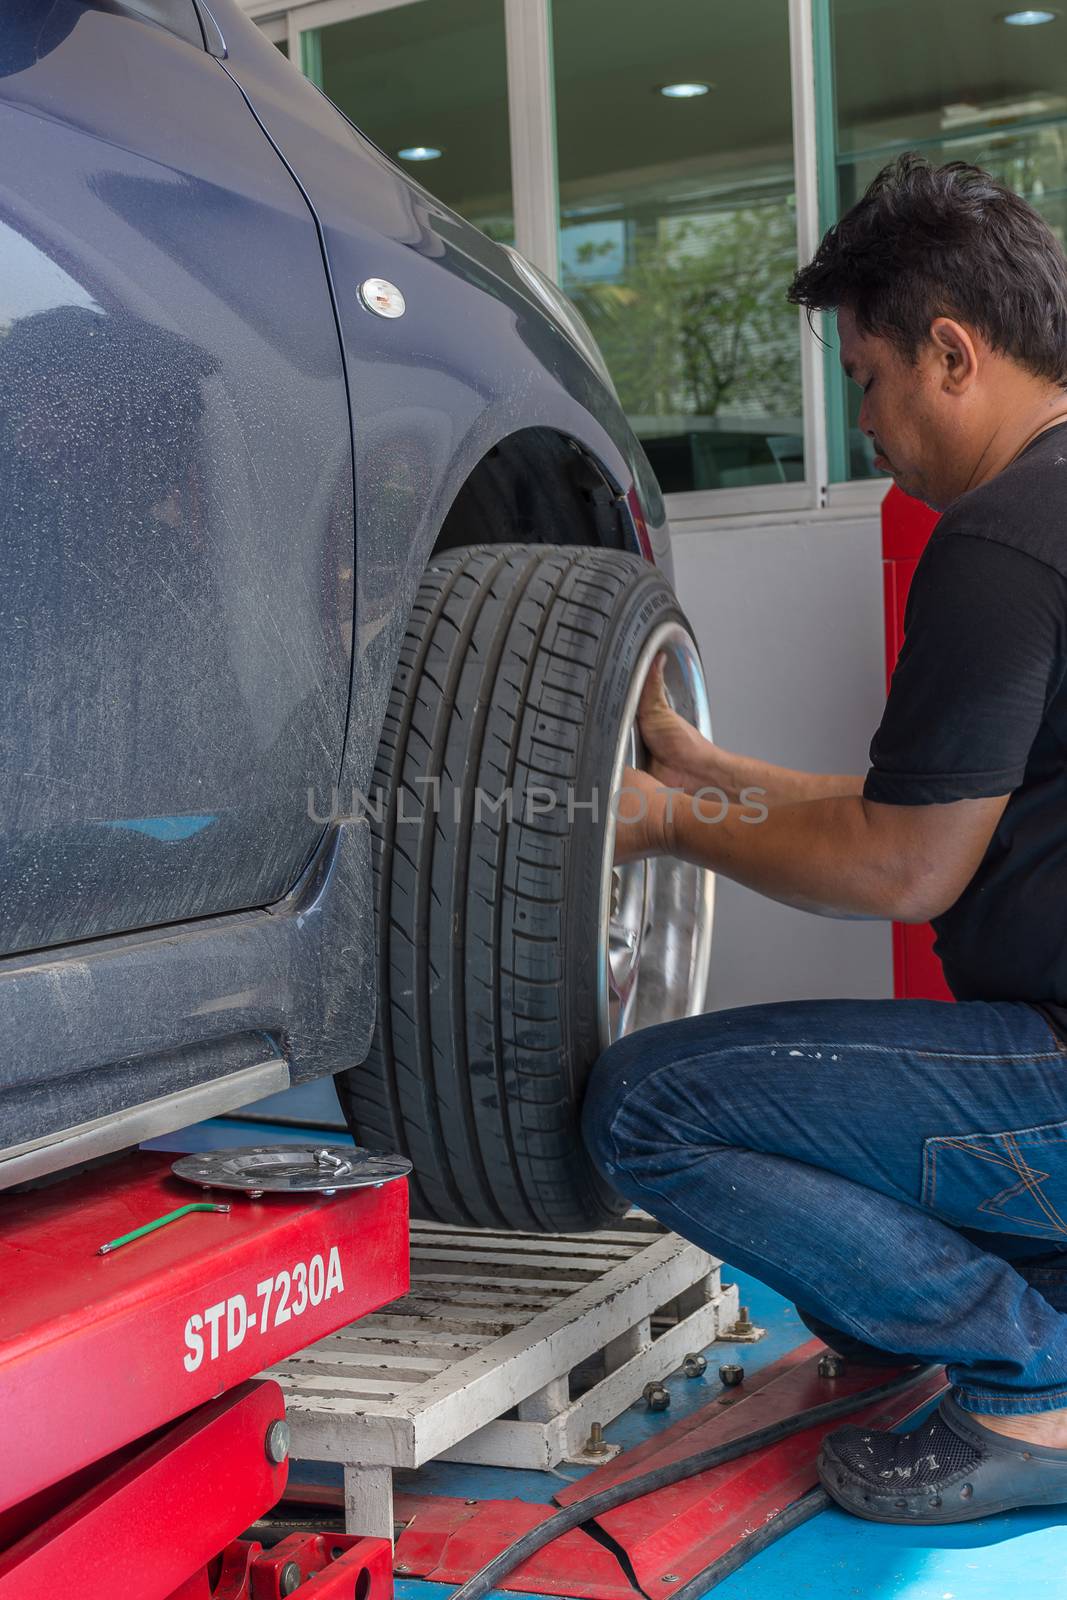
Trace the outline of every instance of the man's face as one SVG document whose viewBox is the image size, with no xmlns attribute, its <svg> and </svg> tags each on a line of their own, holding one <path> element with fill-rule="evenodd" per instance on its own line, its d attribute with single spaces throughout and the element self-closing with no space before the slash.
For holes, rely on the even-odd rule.
<svg viewBox="0 0 1067 1600">
<path fill-rule="evenodd" d="M 889 472 L 903 491 L 941 510 L 966 488 L 970 461 L 965 441 L 959 437 L 959 411 L 946 400 L 942 387 L 943 368 L 933 345 L 911 364 L 888 339 L 859 330 L 853 313 L 843 306 L 838 313 L 842 367 L 863 392 L 858 426 L 873 441 L 878 469 Z"/>
</svg>

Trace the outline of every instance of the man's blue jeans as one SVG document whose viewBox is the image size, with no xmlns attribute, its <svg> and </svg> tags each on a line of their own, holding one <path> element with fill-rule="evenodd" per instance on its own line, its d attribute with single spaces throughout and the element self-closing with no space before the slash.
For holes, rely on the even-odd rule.
<svg viewBox="0 0 1067 1600">
<path fill-rule="evenodd" d="M 779 1003 L 711 1013 L 631 1034 L 605 1051 L 593 1069 L 582 1125 L 592 1156 L 613 1186 L 678 1232 L 773 1287 L 818 1319 L 866 1344 L 946 1365 L 962 1406 L 975 1412 L 1013 1414 L 1067 1408 L 1067 1050 L 1038 1011 L 1023 1002 L 835 1001 Z"/>
</svg>

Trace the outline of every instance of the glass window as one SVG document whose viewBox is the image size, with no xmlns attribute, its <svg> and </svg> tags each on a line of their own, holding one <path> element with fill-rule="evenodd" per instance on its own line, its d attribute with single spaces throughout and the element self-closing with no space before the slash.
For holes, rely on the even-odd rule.
<svg viewBox="0 0 1067 1600">
<path fill-rule="evenodd" d="M 982 167 L 1027 198 L 1046 217 L 1062 241 L 1067 240 L 1067 12 L 1044 24 L 1014 25 L 1004 20 L 1009 6 L 975 7 L 973 0 L 832 0 L 834 73 L 836 97 L 835 187 L 839 214 L 853 204 L 880 168 L 903 150 L 918 150 L 935 163 L 960 159 Z M 833 381 L 839 392 L 831 411 L 832 477 L 875 477 L 869 444 L 858 431 L 859 392 L 839 375 Z"/>
<path fill-rule="evenodd" d="M 554 0 L 553 19 L 560 198 L 561 284 L 580 307 L 602 346 L 621 398 L 666 492 L 784 483 L 804 477 L 799 318 L 785 295 L 797 262 L 787 0 L 753 0 L 731 7 L 709 5 L 707 0 L 661 0 L 646 6 L 619 7 L 618 0 Z"/>
<path fill-rule="evenodd" d="M 317 33 L 321 86 L 357 127 L 450 207 L 500 241 L 513 242 L 504 14 L 503 0 L 415 0 L 386 11 L 326 26 Z"/>
</svg>

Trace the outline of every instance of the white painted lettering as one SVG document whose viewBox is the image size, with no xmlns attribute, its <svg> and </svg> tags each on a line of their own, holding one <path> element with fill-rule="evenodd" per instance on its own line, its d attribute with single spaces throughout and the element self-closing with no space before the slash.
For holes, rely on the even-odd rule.
<svg viewBox="0 0 1067 1600">
<path fill-rule="evenodd" d="M 210 1360 L 218 1359 L 219 1351 L 219 1325 L 226 1309 L 226 1302 L 219 1302 L 205 1311 L 204 1316 L 204 1323 L 210 1330 Z"/>
<path fill-rule="evenodd" d="M 191 1373 L 196 1371 L 201 1365 L 204 1355 L 204 1343 L 201 1333 L 203 1326 L 203 1318 L 198 1314 L 193 1314 L 187 1321 L 185 1327 L 185 1341 L 188 1351 L 184 1358 L 184 1365 L 186 1370 Z"/>
<path fill-rule="evenodd" d="M 344 1286 L 342 1271 L 338 1248 L 334 1245 L 329 1252 L 324 1299 L 330 1299 L 334 1294 L 343 1292 Z"/>
<path fill-rule="evenodd" d="M 227 1351 L 233 1351 L 243 1343 L 247 1330 L 249 1321 L 246 1302 L 243 1295 L 237 1294 L 230 1298 L 227 1305 Z"/>
</svg>

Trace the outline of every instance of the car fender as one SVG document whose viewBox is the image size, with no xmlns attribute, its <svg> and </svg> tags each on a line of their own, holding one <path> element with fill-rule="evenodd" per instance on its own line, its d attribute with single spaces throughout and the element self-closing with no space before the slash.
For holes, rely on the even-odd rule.
<svg viewBox="0 0 1067 1600">
<path fill-rule="evenodd" d="M 451 505 L 475 468 L 494 447 L 526 429 L 550 429 L 581 447 L 628 512 L 631 544 L 672 575 L 669 533 L 662 497 L 646 458 L 609 386 L 520 275 L 509 253 L 445 206 L 393 163 L 276 50 L 232 0 L 216 0 L 212 7 L 226 41 L 226 66 L 305 195 L 320 231 L 346 366 L 354 453 L 357 585 L 350 729 L 374 730 L 374 738 L 348 738 L 341 791 L 368 783 L 392 677 L 417 587 Z M 375 315 L 359 292 L 370 278 L 386 279 L 401 291 L 406 309 L 398 318 Z"/>
</svg>

